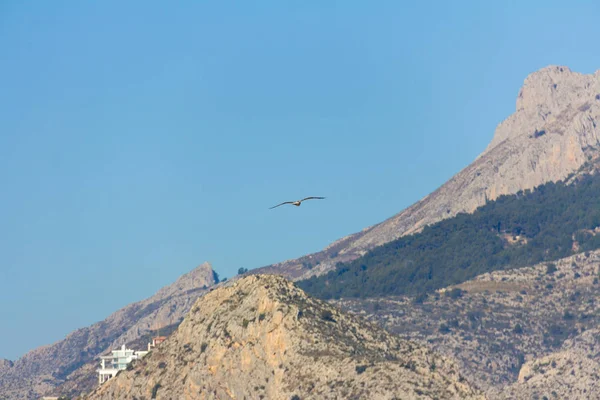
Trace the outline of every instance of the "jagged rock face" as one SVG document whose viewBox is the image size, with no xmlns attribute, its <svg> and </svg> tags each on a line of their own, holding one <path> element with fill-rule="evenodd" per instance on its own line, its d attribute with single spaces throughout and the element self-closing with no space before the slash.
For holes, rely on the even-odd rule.
<svg viewBox="0 0 600 400">
<path fill-rule="evenodd" d="M 377 226 L 352 245 L 364 249 L 387 242 L 402 235 L 415 232 L 427 225 L 462 212 L 471 212 L 485 203 L 486 199 L 493 200 L 504 194 L 513 194 L 521 190 L 530 189 L 550 181 L 562 180 L 579 169 L 587 161 L 588 151 L 597 153 L 600 142 L 600 70 L 594 75 L 585 75 L 571 72 L 568 68 L 551 66 L 533 73 L 525 81 L 517 102 L 517 111 L 498 126 L 492 141 L 484 153 L 440 188 L 407 210 Z"/>
<path fill-rule="evenodd" d="M 79 329 L 55 344 L 38 348 L 28 353 L 12 364 L 8 363 L 0 366 L 0 398 L 9 400 L 36 399 L 46 394 L 52 394 L 55 389 L 73 376 L 89 381 L 89 373 L 83 375 L 76 373 L 79 368 L 94 360 L 101 354 L 122 344 L 131 342 L 153 329 L 175 322 L 183 318 L 198 297 L 205 292 L 204 288 L 214 284 L 214 275 L 210 264 L 205 263 L 180 278 L 173 284 L 161 289 L 153 296 L 140 302 L 129 305 L 111 315 L 105 320 L 85 328 Z"/>
<path fill-rule="evenodd" d="M 598 105 L 593 105 L 600 100 L 595 97 L 600 94 L 600 70 L 593 75 L 587 75 L 573 72 L 566 66 L 549 66 L 533 73 L 527 77 L 519 93 L 516 104 L 516 112 L 499 125 L 492 141 L 485 152 L 489 151 L 503 141 L 516 138 L 523 135 L 528 136 L 536 130 L 540 131 L 558 121 L 569 110 L 583 112 L 581 116 L 585 118 L 586 114 L 597 114 Z M 595 108 L 596 112 L 589 112 L 590 108 Z M 590 144 L 596 144 L 595 140 Z"/>
<path fill-rule="evenodd" d="M 225 287 L 217 289 L 198 300 L 177 331 L 165 342 L 128 371 L 124 371 L 91 394 L 90 399 L 178 398 L 193 399 L 335 399 L 346 398 L 393 399 L 459 399 L 484 398 L 473 390 L 449 360 L 411 342 L 397 339 L 373 325 L 342 313 L 327 303 L 311 298 L 284 278 L 271 275 L 253 275 L 241 279 Z"/>
<path fill-rule="evenodd" d="M 385 221 L 341 240 L 323 251 L 300 259 L 287 261 L 263 270 L 284 273 L 296 279 L 304 279 L 315 274 L 321 274 L 335 267 L 337 263 L 357 258 L 368 250 L 407 234 L 417 232 L 427 225 L 463 212 L 470 213 L 487 201 L 504 194 L 514 194 L 521 190 L 531 189 L 544 183 L 564 179 L 581 168 L 585 162 L 600 155 L 600 70 L 591 76 L 572 72 L 566 67 L 550 66 L 533 73 L 527 77 L 518 97 L 516 112 L 499 125 L 489 146 L 476 160 L 435 191 L 407 209 Z"/>
</svg>

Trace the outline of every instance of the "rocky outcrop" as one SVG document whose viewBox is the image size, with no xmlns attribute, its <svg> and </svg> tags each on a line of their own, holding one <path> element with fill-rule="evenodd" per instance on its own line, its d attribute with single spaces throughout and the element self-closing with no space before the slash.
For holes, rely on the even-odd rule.
<svg viewBox="0 0 600 400">
<path fill-rule="evenodd" d="M 531 74 L 526 78 L 516 100 L 516 112 L 499 125 L 492 140 L 484 154 L 488 152 L 504 141 L 513 139 L 523 136 L 530 137 L 537 129 L 539 138 L 544 135 L 539 132 L 563 134 L 567 131 L 560 132 L 560 128 L 564 128 L 576 134 L 589 134 L 596 130 L 591 120 L 596 118 L 598 106 L 594 103 L 600 102 L 600 70 L 591 76 L 574 72 L 565 66 L 549 66 Z M 569 115 L 579 114 L 572 124 L 569 123 Z M 592 140 L 589 144 L 596 145 L 593 135 L 587 138 Z"/>
<path fill-rule="evenodd" d="M 600 293 L 600 250 L 579 254 L 550 263 L 542 263 L 535 266 L 483 274 L 472 280 L 419 298 L 395 297 L 362 300 L 358 299 L 347 299 L 336 302 L 342 308 L 366 317 L 404 338 L 419 342 L 455 360 L 463 373 L 485 392 L 489 399 L 554 399 L 591 399 L 599 393 L 597 376 L 600 350 L 597 333 L 600 328 L 600 304 L 597 300 Z"/>
<path fill-rule="evenodd" d="M 396 338 L 363 320 L 346 315 L 324 302 L 311 298 L 284 278 L 272 275 L 252 275 L 209 293 L 198 300 L 177 331 L 165 342 L 142 360 L 96 390 L 88 399 L 182 398 L 189 399 L 387 399 L 463 399 L 482 398 L 459 373 L 452 362 L 414 343 Z"/>
<path fill-rule="evenodd" d="M 196 299 L 214 284 L 214 273 L 209 263 L 204 263 L 189 273 L 182 276 L 174 283 L 160 290 L 150 298 L 127 306 L 111 315 L 107 319 L 85 328 L 79 329 L 57 343 L 35 349 L 13 363 L 0 364 L 0 399 L 36 399 L 46 394 L 53 394 L 55 389 L 74 376 L 83 381 L 90 382 L 89 374 L 78 374 L 78 369 L 90 363 L 94 364 L 97 356 L 113 348 L 133 341 L 158 327 L 180 321 L 189 310 Z M 89 372 L 96 369 L 88 365 Z"/>
<path fill-rule="evenodd" d="M 516 112 L 499 125 L 489 146 L 476 160 L 435 191 L 407 209 L 385 221 L 339 241 L 322 252 L 310 255 L 297 260 L 290 260 L 259 271 L 283 273 L 295 279 L 303 279 L 315 274 L 321 274 L 335 267 L 337 263 L 357 258 L 368 250 L 407 234 L 417 232 L 427 225 L 463 212 L 471 212 L 486 202 L 504 194 L 513 194 L 519 191 L 533 188 L 547 182 L 562 180 L 581 169 L 585 163 L 600 156 L 600 70 L 591 76 L 572 72 L 568 67 L 550 66 L 529 75 L 518 95 Z"/>
<path fill-rule="evenodd" d="M 579 400 L 596 399 L 600 397 L 600 363 L 598 359 L 600 352 L 600 330 L 593 329 L 565 342 L 560 351 L 555 352 L 543 357 L 528 362 L 521 368 L 517 382 L 503 389 L 498 398 L 506 399 L 547 398 L 555 398 Z"/>
</svg>

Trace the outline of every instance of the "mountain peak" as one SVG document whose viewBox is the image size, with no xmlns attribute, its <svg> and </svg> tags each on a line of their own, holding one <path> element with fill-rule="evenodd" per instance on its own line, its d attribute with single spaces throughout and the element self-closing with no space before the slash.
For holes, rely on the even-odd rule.
<svg viewBox="0 0 600 400">
<path fill-rule="evenodd" d="M 263 272 L 284 273 L 298 280 L 322 274 L 335 268 L 339 262 L 346 262 L 356 259 L 375 247 L 391 241 L 407 234 L 418 232 L 425 226 L 456 215 L 462 212 L 470 213 L 487 202 L 505 194 L 513 194 L 523 190 L 532 189 L 542 184 L 565 179 L 600 160 L 600 69 L 593 75 L 574 72 L 566 66 L 550 65 L 532 73 L 526 77 L 517 99 L 516 111 L 499 124 L 489 145 L 474 161 L 440 187 L 416 203 L 384 221 L 340 240 L 320 252 L 264 268 Z"/>
<path fill-rule="evenodd" d="M 583 100 L 584 101 L 594 93 L 597 92 L 597 87 L 599 82 L 595 82 L 595 75 L 587 75 L 571 71 L 568 67 L 562 66 L 548 66 L 537 71 L 531 74 L 526 78 L 518 96 L 516 110 L 534 110 L 538 107 L 543 107 L 548 111 L 557 111 L 566 105 Z"/>
<path fill-rule="evenodd" d="M 497 128 L 492 141 L 486 151 L 494 147 L 502 141 L 533 132 L 552 122 L 569 119 L 570 115 L 569 111 L 581 108 L 587 103 L 591 105 L 599 101 L 595 98 L 600 92 L 600 71 L 594 74 L 583 74 L 576 72 L 565 66 L 551 65 L 529 74 L 526 78 L 519 92 L 516 103 L 516 112 L 500 124 Z"/>
<path fill-rule="evenodd" d="M 267 398 L 271 399 L 310 398 L 390 398 L 394 395 L 403 398 L 481 398 L 462 377 L 452 362 L 417 344 L 396 338 L 379 328 L 360 319 L 344 314 L 327 303 L 310 297 L 286 279 L 273 275 L 251 275 L 214 290 L 198 300 L 175 333 L 157 349 L 135 365 L 131 371 L 124 371 L 94 392 L 89 399 L 121 398 L 125 394 L 138 398 L 169 393 L 172 398 Z"/>
<path fill-rule="evenodd" d="M 180 293 L 189 290 L 195 290 L 199 288 L 208 287 L 216 284 L 214 272 L 212 266 L 209 262 L 204 262 L 189 272 L 181 276 L 172 284 L 162 288 L 154 295 L 158 297 L 168 297 L 176 293 Z"/>
</svg>

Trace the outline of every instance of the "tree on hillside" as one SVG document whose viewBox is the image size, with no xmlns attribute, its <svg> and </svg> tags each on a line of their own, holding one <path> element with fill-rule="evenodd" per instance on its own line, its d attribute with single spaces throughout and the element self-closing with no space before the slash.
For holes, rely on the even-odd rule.
<svg viewBox="0 0 600 400">
<path fill-rule="evenodd" d="M 562 182 L 544 184 L 531 191 L 520 192 L 516 195 L 504 195 L 487 203 L 470 214 L 462 213 L 453 217 L 425 227 L 421 232 L 403 237 L 375 248 L 356 260 L 337 264 L 336 269 L 323 275 L 298 282 L 300 287 L 310 293 L 326 299 L 345 297 L 371 297 L 391 295 L 417 295 L 460 283 L 487 272 L 548 262 L 547 274 L 556 273 L 556 266 L 550 262 L 570 255 L 577 251 L 586 252 L 600 248 L 600 234 L 594 229 L 600 226 L 600 176 L 585 175 L 573 184 L 567 185 Z M 509 240 L 517 236 L 521 238 L 517 241 Z M 575 247 L 573 237 L 577 243 Z"/>
</svg>

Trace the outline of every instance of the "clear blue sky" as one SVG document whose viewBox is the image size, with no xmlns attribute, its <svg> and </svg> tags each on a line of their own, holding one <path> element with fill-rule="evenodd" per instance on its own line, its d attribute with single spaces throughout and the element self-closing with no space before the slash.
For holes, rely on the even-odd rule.
<svg viewBox="0 0 600 400">
<path fill-rule="evenodd" d="M 0 3 L 0 287 L 0 357 L 15 359 L 30 349 L 59 340 L 74 329 L 99 321 L 122 306 L 146 297 L 204 261 L 210 261 L 221 276 L 233 276 L 239 267 L 254 268 L 319 250 L 332 241 L 392 216 L 439 186 L 475 158 L 490 141 L 497 124 L 514 111 L 516 96 L 526 74 L 550 64 L 560 64 L 588 74 L 600 68 L 600 53 L 596 50 L 600 15 L 599 1 L 431 2 L 277 1 L 245 2 L 189 1 L 169 2 L 41 2 L 4 1 Z M 267 209 L 275 203 L 310 195 L 327 196 L 327 200 L 289 208 Z"/>
</svg>

